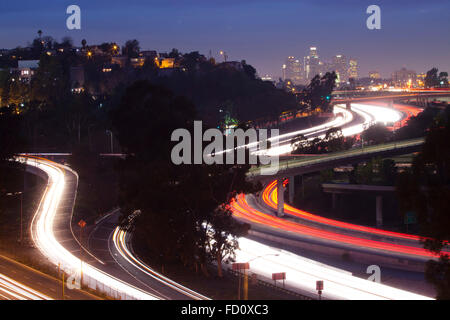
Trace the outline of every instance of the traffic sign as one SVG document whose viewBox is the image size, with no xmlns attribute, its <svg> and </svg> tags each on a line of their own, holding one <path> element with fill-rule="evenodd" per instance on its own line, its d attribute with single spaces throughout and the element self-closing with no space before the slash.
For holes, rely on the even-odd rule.
<svg viewBox="0 0 450 320">
<path fill-rule="evenodd" d="M 82 228 L 84 228 L 86 226 L 86 222 L 82 219 L 78 222 L 78 225 Z"/>
<path fill-rule="evenodd" d="M 233 263 L 232 266 L 232 270 L 235 271 L 244 270 L 249 269 L 249 263 Z"/>
<path fill-rule="evenodd" d="M 286 274 L 285 272 L 281 272 L 279 273 L 272 273 L 272 280 L 276 281 L 277 280 L 285 280 L 286 278 Z"/>
<path fill-rule="evenodd" d="M 324 286 L 323 283 L 323 281 L 322 280 L 318 280 L 317 282 L 316 280 L 316 290 L 318 291 L 322 291 Z"/>
</svg>

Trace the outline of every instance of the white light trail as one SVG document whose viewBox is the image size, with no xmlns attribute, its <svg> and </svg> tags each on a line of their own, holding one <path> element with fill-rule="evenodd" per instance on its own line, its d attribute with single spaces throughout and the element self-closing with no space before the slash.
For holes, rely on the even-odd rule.
<svg viewBox="0 0 450 320">
<path fill-rule="evenodd" d="M 286 272 L 286 285 L 292 290 L 298 289 L 302 292 L 308 292 L 313 296 L 317 295 L 316 286 L 316 280 L 324 280 L 324 286 L 323 297 L 328 299 L 371 300 L 386 299 L 393 300 L 397 299 L 404 300 L 430 300 L 432 298 L 392 287 L 353 276 L 349 272 L 332 267 L 326 265 L 294 254 L 286 251 L 274 248 L 246 238 L 239 238 L 239 245 L 240 249 L 236 251 L 236 262 L 249 262 L 250 271 L 271 280 L 271 273 Z"/>
<path fill-rule="evenodd" d="M 53 299 L 44 294 L 8 277 L 0 273 L 0 292 L 7 295 L 19 300 L 53 300 Z"/>
<path fill-rule="evenodd" d="M 124 282 L 94 267 L 87 263 L 83 262 L 71 253 L 56 240 L 53 230 L 53 224 L 58 212 L 57 211 L 58 205 L 65 191 L 65 175 L 62 169 L 58 166 L 48 161 L 37 159 L 30 161 L 26 158 L 19 159 L 27 162 L 27 164 L 35 167 L 45 172 L 48 176 L 48 184 L 43 197 L 31 224 L 31 232 L 33 240 L 40 250 L 52 263 L 56 265 L 60 264 L 61 268 L 69 273 L 77 272 L 81 274 L 81 268 L 83 276 L 87 276 L 101 284 L 135 299 L 154 300 L 158 298 Z"/>
<path fill-rule="evenodd" d="M 198 293 L 188 288 L 181 285 L 159 273 L 145 264 L 131 252 L 127 245 L 127 232 L 117 227 L 116 228 L 113 234 L 113 240 L 115 247 L 118 251 L 122 257 L 135 267 L 140 270 L 147 275 L 169 287 L 193 299 L 198 300 L 210 300 L 209 298 Z"/>
</svg>

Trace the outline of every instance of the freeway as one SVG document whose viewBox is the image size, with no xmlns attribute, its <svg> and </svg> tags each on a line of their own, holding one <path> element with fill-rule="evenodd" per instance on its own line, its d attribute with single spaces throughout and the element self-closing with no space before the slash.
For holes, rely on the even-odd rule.
<svg viewBox="0 0 450 320">
<path fill-rule="evenodd" d="M 33 240 L 43 255 L 56 266 L 60 266 L 65 272 L 81 280 L 82 284 L 117 299 L 143 299 L 147 300 L 166 299 L 206 299 L 206 298 L 162 276 L 155 273 L 153 277 L 143 277 L 137 278 L 133 273 L 123 269 L 123 263 L 119 265 L 117 250 L 110 250 L 110 255 L 103 261 L 98 258 L 98 254 L 111 246 L 108 241 L 104 242 L 102 248 L 96 248 L 93 253 L 76 239 L 72 226 L 73 210 L 78 182 L 78 175 L 68 167 L 42 158 L 35 157 L 31 158 L 23 156 L 17 159 L 24 162 L 29 166 L 47 174 L 48 184 L 31 225 L 31 232 Z M 94 238 L 99 238 L 103 236 L 104 228 L 96 228 Z M 111 232 L 107 237 L 113 236 Z M 103 219 L 104 224 L 108 219 Z"/>
<path fill-rule="evenodd" d="M 325 282 L 326 289 L 323 295 L 323 299 L 384 299 L 391 300 L 395 299 L 424 300 L 431 299 L 426 296 L 398 289 L 384 284 L 372 282 L 354 276 L 349 272 L 317 262 L 283 250 L 254 241 L 242 236 L 239 240 L 239 247 L 235 253 L 236 262 L 248 263 L 252 274 L 256 275 L 259 280 L 271 283 L 271 273 L 284 272 L 288 274 L 285 284 L 286 289 L 296 292 L 314 299 L 316 295 L 315 285 L 317 280 L 321 280 Z M 116 228 L 113 235 L 112 240 L 122 258 L 149 277 L 162 277 L 158 273 L 141 261 L 132 251 L 129 246 L 128 235 L 126 231 Z M 168 279 L 164 278 L 168 285 L 179 289 L 179 285 Z M 192 291 L 193 298 L 206 298 Z M 229 264 L 224 268 L 230 268 Z M 125 265 L 129 271 L 131 268 Z M 183 291 L 187 289 L 182 287 Z"/>
<path fill-rule="evenodd" d="M 361 148 L 353 148 L 346 151 L 331 153 L 322 156 L 314 157 L 313 159 L 304 157 L 293 159 L 289 159 L 281 161 L 279 163 L 277 176 L 287 176 L 294 173 L 298 174 L 316 171 L 327 168 L 350 163 L 379 156 L 401 154 L 410 153 L 410 152 L 419 150 L 421 146 L 424 142 L 424 138 L 417 138 L 408 140 L 392 142 L 378 145 L 368 146 Z M 249 177 L 256 178 L 261 177 L 262 170 L 269 166 L 260 166 L 251 168 L 248 173 Z"/>
<path fill-rule="evenodd" d="M 250 272 L 257 274 L 258 278 L 270 281 L 273 273 L 286 272 L 285 287 L 290 290 L 295 291 L 313 298 L 317 298 L 316 281 L 321 279 L 324 283 L 324 289 L 322 297 L 325 299 L 362 300 L 427 300 L 432 299 L 426 296 L 399 289 L 380 283 L 370 281 L 354 276 L 349 272 L 294 254 L 290 252 L 265 245 L 247 238 L 239 238 L 239 244 L 240 248 L 236 253 L 236 261 L 242 263 L 249 263 Z"/>
<path fill-rule="evenodd" d="M 371 103 L 375 101 L 392 100 L 411 100 L 425 97 L 430 98 L 434 98 L 445 97 L 450 95 L 450 91 L 438 90 L 434 91 L 428 90 L 426 91 L 412 91 L 400 93 L 396 93 L 385 95 L 379 95 L 362 97 L 338 98 L 334 98 L 332 101 L 333 104 L 352 103 L 369 102 Z"/>
<path fill-rule="evenodd" d="M 145 283 L 149 278 L 169 288 L 190 298 L 199 299 L 206 298 L 160 275 L 137 259 L 128 248 L 126 233 L 116 229 L 111 238 L 115 248 L 110 251 L 111 256 L 135 281 L 123 281 L 123 271 L 119 276 L 117 270 L 108 273 L 104 270 L 111 270 L 111 266 L 108 261 L 102 261 L 94 254 L 84 248 L 79 251 L 80 244 L 74 236 L 71 223 L 73 204 L 76 195 L 77 179 L 76 173 L 66 167 L 41 159 L 35 159 L 28 164 L 45 172 L 49 179 L 49 185 L 45 193 L 41 204 L 33 220 L 31 231 L 34 239 L 40 250 L 55 264 L 61 264 L 64 270 L 80 274 L 84 283 L 92 288 L 99 290 L 99 287 L 118 298 L 129 299 L 163 299 L 171 298 L 159 289 L 154 290 L 154 281 L 150 286 Z M 379 120 L 379 114 L 391 113 L 395 122 L 402 118 L 398 112 L 381 107 L 355 107 L 351 112 L 341 107 L 335 108 L 337 115 L 332 121 L 324 126 L 311 128 L 302 133 L 309 135 L 308 139 L 317 136 L 322 136 L 328 128 L 344 124 L 343 135 L 352 135 L 362 131 L 365 125 Z M 299 133 L 295 131 L 283 137 L 286 144 L 290 141 L 290 137 Z M 92 258 L 88 262 L 80 259 L 82 252 Z M 248 254 L 253 251 L 242 248 L 238 254 Z M 340 297 L 336 290 L 333 297 Z M 65 179 L 68 179 L 67 188 L 65 188 Z M 136 276 L 136 271 L 140 272 L 141 276 Z M 394 296 L 381 296 L 386 299 Z M 350 298 L 353 296 L 340 296 Z M 356 113 L 359 119 L 355 118 Z M 62 205 L 58 206 L 61 200 Z"/>
<path fill-rule="evenodd" d="M 379 240 L 386 242 L 404 245 L 423 249 L 423 245 L 421 242 L 424 238 L 416 235 L 408 234 L 353 224 L 331 219 L 325 218 L 303 210 L 301 210 L 287 204 L 284 204 L 284 212 L 288 215 L 295 217 L 297 222 L 322 229 L 331 230 L 338 233 L 355 235 L 362 238 L 370 239 L 375 237 Z M 261 194 L 259 201 L 263 203 L 266 207 L 276 211 L 278 203 L 276 180 L 267 185 Z"/>
<path fill-rule="evenodd" d="M 100 220 L 89 236 L 89 251 L 93 253 L 96 257 L 100 258 L 115 268 L 115 274 L 125 273 L 128 277 L 128 283 L 133 282 L 145 289 L 151 291 L 155 291 L 160 296 L 165 299 L 170 299 L 183 300 L 187 299 L 202 300 L 210 299 L 172 280 L 148 266 L 135 256 L 131 247 L 130 234 L 118 227 L 119 210 L 115 210 Z"/>
<path fill-rule="evenodd" d="M 437 255 L 430 252 L 418 246 L 414 246 L 387 242 L 370 238 L 365 238 L 358 235 L 340 233 L 335 231 L 300 223 L 275 216 L 273 213 L 258 206 L 257 201 L 254 197 L 240 194 L 231 204 L 234 216 L 243 221 L 248 222 L 254 226 L 258 227 L 262 226 L 271 229 L 281 234 L 285 233 L 293 235 L 300 241 L 311 241 L 315 243 L 320 243 L 325 246 L 336 246 L 350 249 L 363 250 L 371 253 L 375 255 L 384 255 L 396 257 L 400 257 L 404 259 L 413 259 L 421 261 L 425 261 L 431 258 L 437 258 Z"/>
</svg>

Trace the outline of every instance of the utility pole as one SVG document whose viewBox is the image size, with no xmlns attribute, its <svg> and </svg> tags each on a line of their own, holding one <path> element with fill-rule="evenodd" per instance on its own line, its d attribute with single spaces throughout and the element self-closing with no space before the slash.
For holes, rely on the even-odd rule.
<svg viewBox="0 0 450 320">
<path fill-rule="evenodd" d="M 105 133 L 110 134 L 110 146 L 111 154 L 114 153 L 113 150 L 113 135 L 112 131 L 108 130 L 105 131 L 107 132 Z"/>
<path fill-rule="evenodd" d="M 244 285 L 243 283 L 244 296 L 243 298 L 244 300 L 248 300 L 248 275 L 245 269 L 244 270 Z"/>
<path fill-rule="evenodd" d="M 22 245 L 23 239 L 23 192 L 20 192 L 20 242 Z"/>
</svg>

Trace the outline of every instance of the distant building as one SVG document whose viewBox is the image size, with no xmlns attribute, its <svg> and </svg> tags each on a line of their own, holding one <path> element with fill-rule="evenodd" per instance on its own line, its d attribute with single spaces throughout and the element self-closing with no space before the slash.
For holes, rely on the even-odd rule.
<svg viewBox="0 0 450 320">
<path fill-rule="evenodd" d="M 348 80 L 348 63 L 346 57 L 343 55 L 337 55 L 332 58 L 332 71 L 335 71 L 337 76 L 337 83 L 342 84 L 342 83 L 346 83 Z"/>
<path fill-rule="evenodd" d="M 147 50 L 143 51 L 140 51 L 139 56 L 155 60 L 157 58 L 159 58 L 159 54 L 154 50 Z"/>
<path fill-rule="evenodd" d="M 304 57 L 304 64 L 303 62 L 304 70 L 304 78 L 308 83 L 314 76 L 322 74 L 322 68 L 320 63 L 319 58 L 316 47 L 310 47 L 310 52 L 308 56 Z"/>
<path fill-rule="evenodd" d="M 379 72 L 377 71 L 369 71 L 369 78 L 372 79 L 380 79 L 381 77 Z"/>
<path fill-rule="evenodd" d="M 130 63 L 133 68 L 139 68 L 144 66 L 146 59 L 145 57 L 138 57 L 136 58 L 132 58 L 130 59 Z"/>
<path fill-rule="evenodd" d="M 114 56 L 112 57 L 111 58 L 111 64 L 119 65 L 121 69 L 122 68 L 127 64 L 128 58 L 127 56 Z"/>
<path fill-rule="evenodd" d="M 283 79 L 284 81 L 288 79 L 292 81 L 295 85 L 303 84 L 302 67 L 300 60 L 299 60 L 292 56 L 289 56 L 286 61 L 286 62 L 283 66 Z"/>
<path fill-rule="evenodd" d="M 417 86 L 423 88 L 425 87 L 425 83 L 426 73 L 421 73 L 417 75 Z"/>
<path fill-rule="evenodd" d="M 414 83 L 415 84 L 417 79 L 417 75 L 415 71 L 411 70 L 407 70 L 406 68 L 402 68 L 402 69 L 395 71 L 392 75 L 392 80 L 394 84 L 395 85 L 404 87 L 405 86 L 410 86 Z"/>
<path fill-rule="evenodd" d="M 84 89 L 85 82 L 84 67 L 82 66 L 77 66 L 75 67 L 71 67 L 70 70 L 70 79 L 72 93 L 73 92 L 81 93 Z"/>
<path fill-rule="evenodd" d="M 271 75 L 265 74 L 267 75 L 262 76 L 261 79 L 261 80 L 266 81 L 274 82 L 274 81 Z"/>
<path fill-rule="evenodd" d="M 15 68 L 11 69 L 11 72 L 17 75 L 20 82 L 21 81 L 29 81 L 33 76 L 35 72 L 35 71 L 39 66 L 39 60 L 19 60 L 18 63 L 18 68 Z"/>
<path fill-rule="evenodd" d="M 348 73 L 348 77 L 350 78 L 357 79 L 358 77 L 358 63 L 356 59 L 351 59 L 349 60 Z"/>
</svg>

